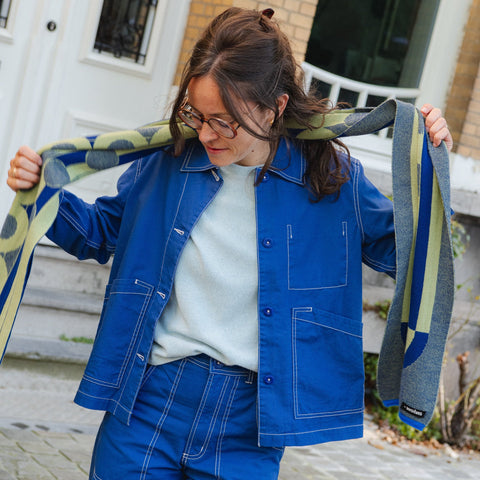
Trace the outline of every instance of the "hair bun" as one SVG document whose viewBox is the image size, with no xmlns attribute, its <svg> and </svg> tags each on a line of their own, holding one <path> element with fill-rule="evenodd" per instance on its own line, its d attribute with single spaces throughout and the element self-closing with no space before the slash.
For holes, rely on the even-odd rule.
<svg viewBox="0 0 480 480">
<path fill-rule="evenodd" d="M 262 10 L 262 15 L 265 16 L 270 19 L 272 18 L 274 14 L 274 10 L 270 8 L 269 8 Z"/>
</svg>

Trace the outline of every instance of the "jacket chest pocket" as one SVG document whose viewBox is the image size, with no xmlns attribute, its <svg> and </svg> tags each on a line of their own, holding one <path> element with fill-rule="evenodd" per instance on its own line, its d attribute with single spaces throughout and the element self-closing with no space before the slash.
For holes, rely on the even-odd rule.
<svg viewBox="0 0 480 480">
<path fill-rule="evenodd" d="M 288 290 L 306 290 L 342 287 L 347 285 L 348 273 L 348 223 L 344 221 L 334 225 L 330 225 L 324 229 L 320 228 L 312 233 L 311 225 L 303 229 L 297 226 L 287 225 L 288 273 Z"/>
</svg>

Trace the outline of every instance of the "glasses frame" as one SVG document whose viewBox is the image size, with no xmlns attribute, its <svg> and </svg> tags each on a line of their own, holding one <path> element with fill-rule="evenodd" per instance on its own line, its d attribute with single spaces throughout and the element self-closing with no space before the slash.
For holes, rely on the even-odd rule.
<svg viewBox="0 0 480 480">
<path fill-rule="evenodd" d="M 178 111 L 177 115 L 183 123 L 196 130 L 201 128 L 204 123 L 207 123 L 212 130 L 218 135 L 223 138 L 232 139 L 237 136 L 237 130 L 242 126 L 239 124 L 235 127 L 231 124 L 236 122 L 229 122 L 220 118 L 216 117 L 205 117 L 203 114 L 195 112 L 193 107 L 188 103 L 188 97 L 183 102 Z M 215 127 L 215 123 L 211 123 L 212 120 L 218 123 L 223 125 L 231 131 L 231 136 L 228 136 L 223 133 L 219 132 Z M 184 118 L 182 115 L 183 112 L 188 113 L 188 115 L 192 116 L 200 122 L 200 124 L 188 122 L 188 118 Z"/>
</svg>

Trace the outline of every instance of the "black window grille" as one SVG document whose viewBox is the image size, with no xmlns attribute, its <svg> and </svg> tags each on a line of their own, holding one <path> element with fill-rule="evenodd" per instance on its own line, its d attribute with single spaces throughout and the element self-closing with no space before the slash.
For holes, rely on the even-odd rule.
<svg viewBox="0 0 480 480">
<path fill-rule="evenodd" d="M 0 28 L 5 28 L 7 25 L 8 18 L 10 7 L 11 0 L 0 0 Z"/>
<path fill-rule="evenodd" d="M 153 22 L 159 0 L 104 0 L 99 24 L 94 45 L 94 49 L 99 52 L 107 52 L 115 57 L 128 59 L 140 64 L 145 63 Z"/>
</svg>

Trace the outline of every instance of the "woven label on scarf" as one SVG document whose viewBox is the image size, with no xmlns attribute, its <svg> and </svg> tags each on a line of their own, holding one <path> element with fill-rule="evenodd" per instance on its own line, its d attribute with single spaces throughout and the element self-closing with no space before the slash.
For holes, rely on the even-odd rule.
<svg viewBox="0 0 480 480">
<path fill-rule="evenodd" d="M 400 408 L 407 413 L 414 416 L 418 418 L 422 418 L 425 416 L 426 412 L 426 411 L 419 410 L 410 406 L 405 403 L 402 403 Z"/>
</svg>

